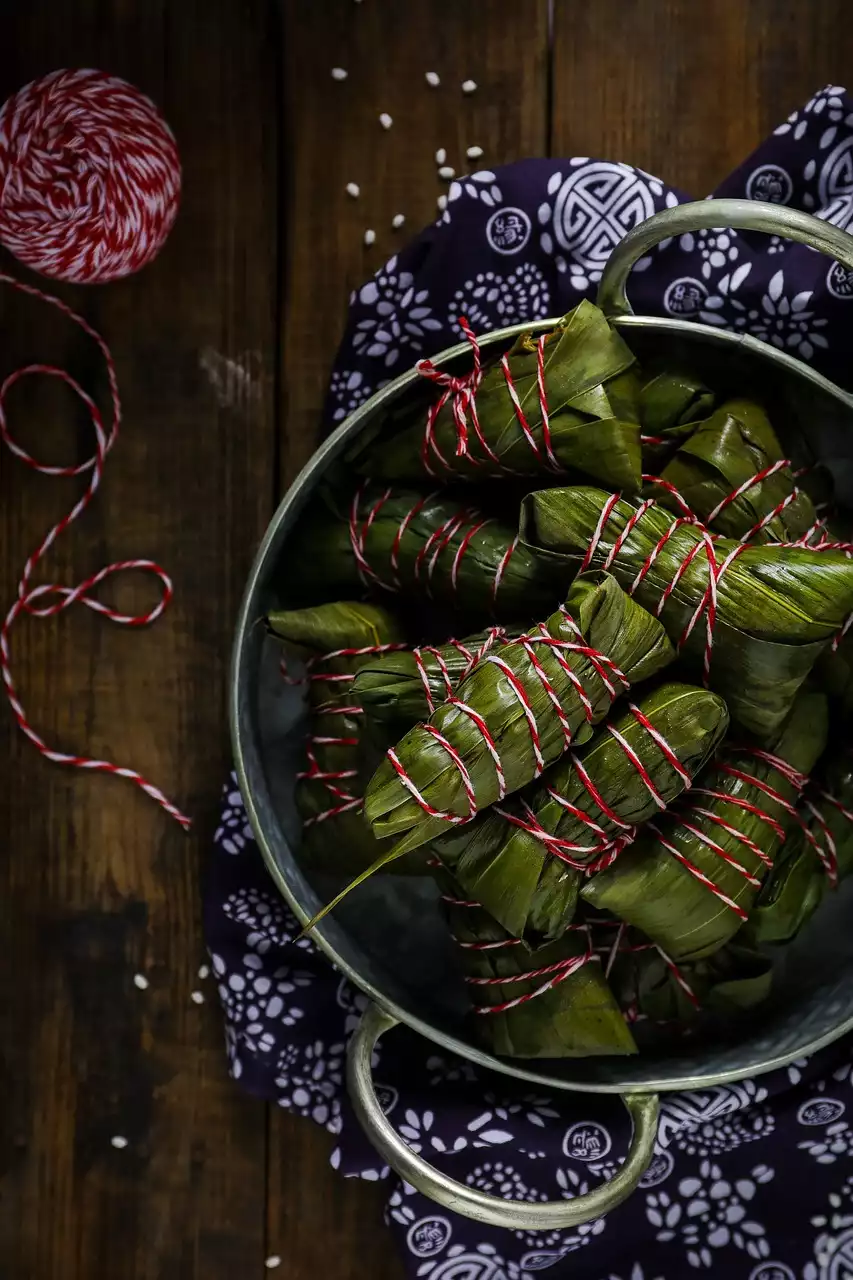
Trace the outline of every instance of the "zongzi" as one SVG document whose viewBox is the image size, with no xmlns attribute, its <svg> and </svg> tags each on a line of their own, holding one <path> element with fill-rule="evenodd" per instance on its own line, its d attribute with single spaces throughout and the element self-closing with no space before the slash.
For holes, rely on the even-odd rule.
<svg viewBox="0 0 853 1280">
<path fill-rule="evenodd" d="M 356 672 L 363 663 L 402 647 L 403 635 L 395 618 L 387 610 L 368 602 L 335 602 L 301 610 L 271 612 L 266 619 L 269 630 L 287 647 L 286 678 L 294 683 L 306 683 L 309 708 L 309 726 L 304 765 L 298 774 L 294 800 L 303 821 L 300 858 L 305 867 L 351 877 L 371 865 L 383 850 L 362 818 L 363 790 L 382 754 L 382 746 L 365 736 L 362 711 L 352 693 Z M 393 865 L 394 872 L 422 871 L 424 863 L 414 855 Z M 303 664 L 303 675 L 293 675 L 294 660 Z"/>
<path fill-rule="evenodd" d="M 692 513 L 718 534 L 750 542 L 794 542 L 816 531 L 819 521 L 810 497 L 797 487 L 797 480 L 762 407 L 748 400 L 729 400 L 695 429 L 660 474 L 662 480 L 675 488 Z M 665 486 L 651 485 L 650 495 L 677 515 L 684 514 L 679 503 Z"/>
<path fill-rule="evenodd" d="M 818 907 L 827 889 L 834 887 L 853 872 L 853 753 L 847 748 L 831 756 L 801 803 L 799 814 L 800 825 L 791 832 L 762 888 L 755 908 L 750 916 L 747 930 L 760 943 L 783 943 L 792 940 Z"/>
<path fill-rule="evenodd" d="M 737 933 L 756 900 L 760 886 L 794 818 L 797 799 L 827 740 L 827 711 L 825 695 L 805 689 L 798 697 L 788 720 L 770 751 L 730 745 L 699 777 L 681 809 L 665 814 L 622 853 L 614 865 L 591 877 L 581 892 L 585 902 L 606 910 L 642 930 L 676 962 L 692 961 L 714 953 Z"/>
<path fill-rule="evenodd" d="M 426 475 L 477 478 L 575 470 L 632 493 L 639 489 L 641 469 L 640 431 L 631 370 L 635 357 L 601 312 L 590 301 L 582 301 L 550 333 L 521 335 L 506 356 L 482 368 L 475 337 L 468 331 L 474 351 L 474 366 L 469 374 L 452 379 L 424 361 L 420 371 L 443 386 L 440 395 L 423 418 L 369 448 L 359 463 L 362 473 L 378 480 L 415 481 Z"/>
<path fill-rule="evenodd" d="M 678 645 L 688 670 L 703 671 L 707 684 L 725 698 L 733 720 L 765 742 L 772 741 L 820 652 L 853 610 L 853 563 L 841 552 L 796 547 L 746 546 L 723 538 L 713 539 L 704 526 L 677 519 L 651 499 L 636 504 L 596 489 L 576 487 L 535 492 L 524 500 L 522 511 L 523 542 L 581 572 L 590 566 L 609 570 L 639 602 L 659 615 L 671 639 Z"/>
<path fill-rule="evenodd" d="M 377 837 L 410 834 L 400 847 L 414 848 L 451 826 L 471 821 L 479 811 L 530 782 L 572 745 L 586 741 L 611 704 L 631 685 L 656 673 L 672 660 L 673 650 L 659 622 L 626 595 L 609 574 L 591 574 L 577 578 L 564 605 L 537 628 L 484 657 L 426 723 L 413 728 L 389 754 L 372 779 L 365 795 L 365 814 Z"/>
<path fill-rule="evenodd" d="M 458 945 L 480 1037 L 497 1055 L 532 1058 L 576 1057 L 603 1054 L 629 1054 L 637 1052 L 633 1037 L 605 979 L 599 957 L 592 948 L 588 929 L 570 930 L 563 938 L 532 950 L 502 929 L 477 902 L 466 899 L 451 877 L 439 869 L 438 878 L 449 926 Z"/>
<path fill-rule="evenodd" d="M 459 641 L 452 639 L 438 646 L 423 646 L 379 654 L 361 667 L 353 686 L 353 693 L 371 722 L 395 725 L 401 731 L 429 717 L 438 705 L 451 695 L 460 682 L 486 654 L 506 642 L 511 636 L 503 627 L 492 627 Z"/>
<path fill-rule="evenodd" d="M 510 934 L 532 942 L 560 937 L 574 917 L 577 897 L 586 875 L 613 860 L 621 847 L 634 837 L 637 827 L 669 805 L 684 791 L 723 737 L 729 722 L 724 700 L 708 691 L 668 682 L 642 698 L 623 715 L 599 728 L 585 748 L 564 757 L 506 806 L 494 806 L 470 825 L 453 829 L 433 842 L 432 851 L 448 866 L 466 894 L 480 902 Z"/>
<path fill-rule="evenodd" d="M 499 520 L 485 517 L 474 508 L 440 492 L 428 494 L 367 484 L 358 489 L 345 509 L 331 491 L 301 521 L 287 563 L 287 587 L 294 596 L 314 599 L 319 594 L 345 594 L 359 588 L 430 596 L 456 606 L 464 613 L 525 619 L 546 614 L 565 596 L 568 574 L 520 544 L 516 532 Z"/>
</svg>

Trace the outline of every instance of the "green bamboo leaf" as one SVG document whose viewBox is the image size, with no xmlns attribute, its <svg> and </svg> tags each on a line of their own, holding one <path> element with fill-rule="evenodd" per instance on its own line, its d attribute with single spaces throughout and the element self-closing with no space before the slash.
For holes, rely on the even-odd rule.
<svg viewBox="0 0 853 1280">
<path fill-rule="evenodd" d="M 640 485 L 640 436 L 632 366 L 635 359 L 623 340 L 593 303 L 583 301 L 546 337 L 544 351 L 544 384 L 552 452 L 559 465 L 635 493 Z M 452 399 L 439 411 L 434 426 L 435 451 L 424 447 L 426 410 L 419 405 L 415 419 L 405 408 L 390 421 L 399 430 L 371 445 L 357 463 L 362 473 L 378 480 L 416 481 L 428 473 L 438 475 L 452 474 L 470 478 L 507 474 L 538 474 L 547 464 L 537 369 L 538 335 L 524 334 L 508 353 L 508 365 L 518 400 L 536 449 L 526 437 L 499 361 L 487 366 L 476 394 L 476 417 L 487 449 L 478 438 L 469 409 L 468 452 L 459 454 Z"/>
<path fill-rule="evenodd" d="M 624 951 L 617 955 L 610 974 L 611 984 L 621 1005 L 660 1023 L 689 1023 L 709 1013 L 732 1017 L 761 1003 L 769 994 L 772 981 L 772 962 L 755 948 L 734 942 L 706 959 L 679 966 L 679 976 L 687 985 L 698 1004 L 692 1000 L 659 951 L 654 948 L 643 947 L 642 936 L 630 934 Z M 638 943 L 638 950 L 630 949 Z"/>
<path fill-rule="evenodd" d="M 625 690 L 624 680 L 636 683 L 656 673 L 672 660 L 673 651 L 659 622 L 627 596 L 608 573 L 578 577 L 563 607 L 529 635 L 545 639 L 513 641 L 479 663 L 456 690 L 456 700 L 440 705 L 427 723 L 409 731 L 394 750 L 409 783 L 403 781 L 389 758 L 378 768 L 365 793 L 365 814 L 378 838 L 418 830 L 417 844 L 433 837 L 435 819 L 426 827 L 424 806 L 412 795 L 412 785 L 431 809 L 465 820 L 471 815 L 469 784 L 479 811 L 500 798 L 502 774 L 505 795 L 518 790 L 567 750 L 567 734 L 578 746 L 590 737 L 593 725 L 605 716 L 614 697 Z M 616 665 L 621 677 L 581 649 L 552 647 L 549 638 L 562 646 L 584 644 Z M 487 725 L 488 737 L 477 723 L 479 717 Z"/>
<path fill-rule="evenodd" d="M 492 627 L 458 641 L 453 640 L 438 646 L 378 654 L 362 666 L 353 685 L 353 696 L 362 705 L 369 721 L 383 726 L 394 725 L 402 732 L 407 728 L 427 718 L 432 707 L 442 702 L 481 657 L 515 636 L 519 633 Z"/>
<path fill-rule="evenodd" d="M 269 630 L 282 642 L 289 657 L 305 664 L 304 674 L 310 707 L 307 756 L 295 789 L 296 806 L 304 822 L 298 858 L 305 868 L 350 877 L 372 864 L 383 850 L 364 821 L 360 804 L 351 804 L 347 798 L 359 800 L 388 743 L 365 735 L 363 718 L 354 710 L 353 689 L 357 670 L 375 656 L 369 653 L 350 652 L 400 643 L 403 638 L 399 622 L 389 611 L 371 603 L 341 601 L 302 610 L 272 611 L 266 619 Z M 400 861 L 395 871 L 422 873 L 426 867 L 422 858 L 412 857 Z"/>
<path fill-rule="evenodd" d="M 815 849 L 814 841 L 830 856 L 834 853 L 839 883 L 853 873 L 853 822 L 847 814 L 853 813 L 853 756 L 848 748 L 841 752 L 827 753 L 818 776 L 818 789 L 810 798 L 810 806 L 803 805 L 800 815 L 804 830 L 796 827 L 788 837 L 765 882 L 744 932 L 760 943 L 787 943 L 793 939 L 822 902 L 829 885 L 827 870 Z"/>
<path fill-rule="evenodd" d="M 726 699 L 733 721 L 766 742 L 774 739 L 797 693 L 827 641 L 836 633 L 853 608 L 853 563 L 841 552 L 759 545 L 741 550 L 717 585 L 718 604 L 709 685 Z M 657 609 L 687 558 L 703 538 L 695 526 L 684 524 L 673 530 L 674 516 L 658 505 L 651 506 L 636 521 L 637 505 L 618 500 L 603 525 L 591 566 L 600 568 L 619 545 L 608 568 L 626 589 L 633 588 L 636 599 L 651 610 Z M 570 567 L 579 567 L 613 496 L 596 489 L 577 487 L 542 491 L 527 496 L 522 507 L 522 534 L 524 541 Z M 705 549 L 695 555 L 664 601 L 659 615 L 670 637 L 678 643 L 706 593 L 709 575 Z M 706 644 L 705 621 L 697 623 L 680 651 L 685 670 L 701 677 Z M 718 565 L 740 544 L 721 538 L 714 545 Z M 659 546 L 651 566 L 638 582 L 638 577 Z M 623 533 L 631 520 L 633 524 L 626 538 Z"/>
<path fill-rule="evenodd" d="M 513 823 L 535 821 L 541 831 L 579 848 L 564 853 L 577 863 L 594 864 L 597 844 L 613 840 L 628 827 L 638 826 L 659 813 L 659 805 L 621 743 L 625 742 L 644 766 L 661 802 L 669 805 L 685 790 L 685 779 L 640 719 L 629 711 L 611 721 L 622 742 L 606 727 L 600 727 L 584 749 L 557 762 L 520 795 L 524 805 L 513 802 L 485 812 L 472 824 L 444 834 L 430 846 L 452 871 L 466 896 L 478 900 L 509 933 L 532 943 L 561 936 L 574 917 L 577 897 L 584 880 L 584 872 L 566 863 L 541 837 Z M 667 683 L 638 700 L 639 712 L 659 734 L 689 777 L 695 776 L 723 737 L 729 722 L 725 704 L 717 695 L 683 684 Z M 584 781 L 575 759 L 608 809 L 603 811 Z M 578 814 L 585 814 L 603 834 L 600 839 Z"/>
<path fill-rule="evenodd" d="M 459 905 L 465 897 L 455 880 L 444 870 L 437 874 L 451 931 L 460 947 L 459 953 L 474 1008 L 483 1010 L 521 999 L 520 1003 L 501 1011 L 474 1014 L 472 1021 L 480 1038 L 491 1051 L 502 1056 L 530 1058 L 554 1058 L 636 1053 L 636 1046 L 597 959 L 588 960 L 564 978 L 563 970 L 588 952 L 586 933 L 571 932 L 561 939 L 532 950 L 511 937 L 480 907 Z"/>
<path fill-rule="evenodd" d="M 695 515 L 705 522 L 726 499 L 754 477 L 786 457 L 763 408 L 748 400 L 729 400 L 697 427 L 682 444 L 662 472 L 662 479 L 675 486 Z M 723 505 L 709 526 L 716 532 L 739 540 L 772 514 L 797 489 L 797 482 L 789 465 L 751 486 L 737 498 Z M 750 540 L 757 543 L 797 541 L 814 525 L 818 517 L 807 493 L 798 490 L 792 501 Z M 676 514 L 683 514 L 674 497 L 663 488 L 651 485 L 648 493 Z"/>
<path fill-rule="evenodd" d="M 440 492 L 427 495 L 410 489 L 389 489 L 380 485 L 367 485 L 345 501 L 329 489 L 304 515 L 288 548 L 285 579 L 288 595 L 300 601 L 350 593 L 366 587 L 379 592 L 399 592 L 405 596 L 428 597 L 453 605 L 481 625 L 484 617 L 527 618 L 546 615 L 565 596 L 569 580 L 565 569 L 518 545 L 516 530 L 500 520 L 485 517 L 472 506 Z M 362 566 L 354 549 L 354 540 L 361 550 Z"/>
<path fill-rule="evenodd" d="M 302 609 L 270 611 L 266 619 L 269 630 L 279 639 L 294 648 L 305 649 L 321 654 L 344 648 L 357 648 L 403 642 L 404 637 L 400 623 L 388 609 L 368 602 L 336 601 Z"/>
<path fill-rule="evenodd" d="M 643 436 L 642 446 L 644 471 L 654 471 L 684 440 L 688 439 L 699 423 L 707 417 L 714 405 L 714 395 L 701 381 L 684 372 L 666 370 L 647 377 L 639 391 L 639 410 Z"/>
<path fill-rule="evenodd" d="M 799 795 L 792 779 L 772 762 L 775 757 L 803 775 L 810 773 L 826 744 L 828 712 L 824 695 L 807 690 L 800 694 L 771 754 L 758 755 L 731 745 L 700 775 L 683 809 L 664 815 L 620 855 L 613 866 L 594 875 L 581 891 L 583 899 L 640 929 L 675 962 L 692 961 L 711 954 L 733 938 L 744 919 L 684 865 L 673 849 L 743 912 L 751 911 L 767 867 L 755 849 L 772 861 L 792 820 L 784 803 L 793 804 Z M 749 881 L 726 857 L 744 868 L 757 884 Z"/>
</svg>

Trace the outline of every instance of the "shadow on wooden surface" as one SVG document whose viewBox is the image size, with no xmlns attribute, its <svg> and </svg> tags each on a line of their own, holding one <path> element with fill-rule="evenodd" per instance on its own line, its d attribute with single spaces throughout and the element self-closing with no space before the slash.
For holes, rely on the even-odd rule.
<svg viewBox="0 0 853 1280">
<path fill-rule="evenodd" d="M 0 1122 L 0 1270 L 11 1280 L 221 1280 L 264 1275 L 264 1257 L 279 1254 L 287 1280 L 391 1280 L 403 1271 L 380 1217 L 385 1188 L 341 1180 L 328 1166 L 330 1139 L 313 1125 L 243 1096 L 226 1076 L 214 990 L 201 1008 L 189 1001 L 201 959 L 199 876 L 227 763 L 224 705 L 230 631 L 245 574 L 277 493 L 316 444 L 330 361 L 343 328 L 347 295 L 429 219 L 446 184 L 436 175 L 435 151 L 464 172 L 467 146 L 482 146 L 484 168 L 533 154 L 590 154 L 637 163 L 695 194 L 703 194 L 817 86 L 844 79 L 853 51 L 847 1 L 694 0 L 555 0 L 551 32 L 546 1 L 353 0 L 145 0 L 33 0 L 7 17 L 0 48 L 0 95 L 58 66 L 101 66 L 136 83 L 157 100 L 178 136 L 185 171 L 182 215 L 161 257 L 137 277 L 105 288 L 59 290 L 103 331 L 114 350 L 125 407 L 124 430 L 95 505 L 50 556 L 51 578 L 67 584 L 119 556 L 151 555 L 174 575 L 177 600 L 150 632 L 113 629 L 83 609 L 53 622 L 22 622 L 13 636 L 13 666 L 31 719 L 52 744 L 91 751 L 141 769 L 199 819 L 189 839 L 138 792 L 118 780 L 63 771 L 43 762 L 4 717 L 2 940 L 0 1076 L 5 1095 Z M 5 456 L 0 467 L 0 581 L 8 603 L 27 555 L 76 494 L 75 483 L 32 476 Z M 104 395 L 104 371 L 84 341 L 39 306 L 0 296 L 0 374 L 29 358 L 67 364 L 86 386 Z M 15 397 L 13 429 L 43 459 L 81 459 L 91 453 L 90 427 L 56 390 L 32 384 Z M 147 586 L 117 584 L 114 598 L 135 610 L 148 603 Z M 132 985 L 137 970 L 149 975 L 148 991 Z M 340 84 L 329 76 L 334 64 L 350 72 Z"/>
</svg>

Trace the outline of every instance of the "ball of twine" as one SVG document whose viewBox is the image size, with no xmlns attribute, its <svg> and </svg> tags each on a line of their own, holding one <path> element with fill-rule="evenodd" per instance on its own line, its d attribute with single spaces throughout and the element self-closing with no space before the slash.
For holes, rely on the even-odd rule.
<svg viewBox="0 0 853 1280">
<path fill-rule="evenodd" d="M 154 104 L 133 85 L 94 69 L 56 71 L 23 87 L 0 108 L 0 242 L 23 263 L 48 277 L 82 283 L 106 282 L 137 271 L 158 253 L 176 217 L 181 183 L 181 168 L 174 136 Z"/>
</svg>

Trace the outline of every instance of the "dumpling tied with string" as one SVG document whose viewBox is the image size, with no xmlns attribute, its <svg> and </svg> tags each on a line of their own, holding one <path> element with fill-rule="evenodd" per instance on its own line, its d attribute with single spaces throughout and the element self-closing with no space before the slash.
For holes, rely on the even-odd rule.
<svg viewBox="0 0 853 1280">
<path fill-rule="evenodd" d="M 707 690 L 668 681 L 639 699 L 598 729 L 585 747 L 567 754 L 517 796 L 486 811 L 470 825 L 453 828 L 431 844 L 432 851 L 448 866 L 466 895 L 480 902 L 510 934 L 534 944 L 562 936 L 574 921 L 579 892 L 587 877 L 613 862 L 635 838 L 640 825 L 663 811 L 684 792 L 725 735 L 730 719 L 723 699 Z"/>
<path fill-rule="evenodd" d="M 660 473 L 661 486 L 653 483 L 644 488 L 644 495 L 655 497 L 661 505 L 681 516 L 688 510 L 716 533 L 754 543 L 808 541 L 820 535 L 822 527 L 811 497 L 797 485 L 797 466 L 786 457 L 770 421 L 761 406 L 747 399 L 730 399 L 694 429 Z"/>
<path fill-rule="evenodd" d="M 648 826 L 611 866 L 591 877 L 580 893 L 588 904 L 607 911 L 641 930 L 675 962 L 694 961 L 712 954 L 734 937 L 749 916 L 762 884 L 789 830 L 797 823 L 796 803 L 827 742 L 828 712 L 825 694 L 805 689 L 799 696 L 771 751 L 731 742 L 699 777 L 681 805 Z"/>
<path fill-rule="evenodd" d="M 522 543 L 581 573 L 591 567 L 610 571 L 630 595 L 659 617 L 688 670 L 725 698 L 733 721 L 765 743 L 775 741 L 799 690 L 819 656 L 853 610 L 853 563 L 841 550 L 785 546 L 752 546 L 727 538 L 714 538 L 704 526 L 686 517 L 676 517 L 652 499 L 630 501 L 596 488 L 574 487 L 539 491 L 527 496 L 522 503 Z"/>
<path fill-rule="evenodd" d="M 485 657 L 424 723 L 413 728 L 387 755 L 366 789 L 365 815 L 377 836 L 404 836 L 397 849 L 415 848 L 451 827 L 472 821 L 478 812 L 531 782 L 573 745 L 586 741 L 612 705 L 633 684 L 657 673 L 672 661 L 674 652 L 660 623 L 626 594 L 609 574 L 587 574 L 575 580 L 565 604 L 545 622 Z"/>
<path fill-rule="evenodd" d="M 288 595 L 300 603 L 336 596 L 356 594 L 366 588 L 375 594 L 398 593 L 403 597 L 432 598 L 482 626 L 484 618 L 523 619 L 544 615 L 564 598 L 570 577 L 566 568 L 520 545 L 516 526 L 491 516 L 445 492 L 425 492 L 367 483 L 345 498 L 330 488 L 303 515 L 288 551 L 285 576 Z"/>
<path fill-rule="evenodd" d="M 462 326 L 472 349 L 472 368 L 466 373 L 448 375 L 424 360 L 418 367 L 422 375 L 438 384 L 439 394 L 427 411 L 421 407 L 414 422 L 408 412 L 398 430 L 384 434 L 357 460 L 360 471 L 376 480 L 416 481 L 425 476 L 477 478 L 576 471 L 631 494 L 639 491 L 641 480 L 641 448 L 634 355 L 600 310 L 588 301 L 581 301 L 551 332 L 522 334 L 507 353 L 487 365 L 470 327 Z"/>
</svg>

